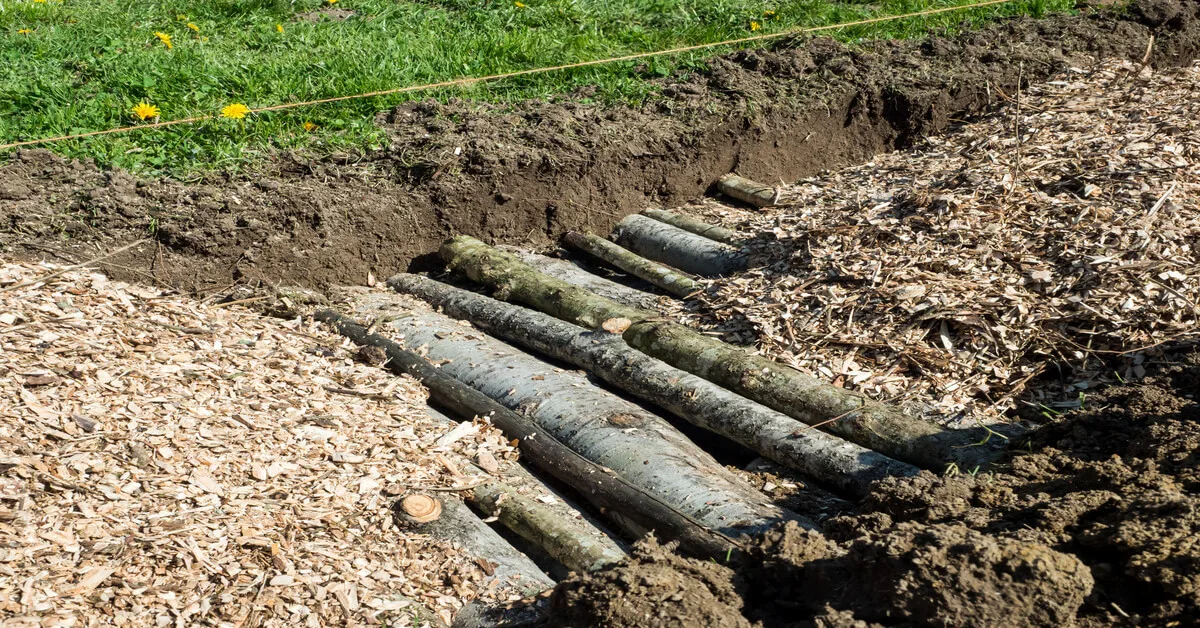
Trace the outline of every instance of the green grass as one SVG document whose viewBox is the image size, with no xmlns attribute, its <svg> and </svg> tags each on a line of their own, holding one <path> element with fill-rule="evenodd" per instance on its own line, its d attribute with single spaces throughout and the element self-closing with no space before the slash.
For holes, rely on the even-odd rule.
<svg viewBox="0 0 1200 628">
<path fill-rule="evenodd" d="M 354 13 L 346 20 L 304 18 L 327 5 L 325 0 L 46 0 L 0 0 L 0 143 L 98 130 L 131 124 L 131 107 L 144 100 L 161 108 L 163 120 L 213 114 L 234 101 L 257 107 L 587 60 L 750 35 L 753 21 L 763 33 L 967 3 L 963 0 L 886 0 L 876 3 L 805 0 L 523 0 L 523 7 L 509 0 L 339 0 L 334 7 Z M 729 50 L 717 48 L 702 52 L 539 75 L 464 88 L 381 97 L 253 115 L 242 121 L 223 120 L 55 143 L 54 151 L 148 174 L 163 173 L 185 176 L 212 170 L 239 171 L 277 149 L 303 149 L 321 152 L 380 146 L 386 139 L 372 121 L 375 113 L 407 99 L 466 97 L 501 102 L 560 94 L 587 85 L 598 86 L 594 99 L 635 102 L 648 96 L 647 77 L 702 64 L 705 57 Z M 1074 0 L 1020 0 L 1011 4 L 830 32 L 841 39 L 909 37 L 952 30 L 1004 15 L 1034 14 L 1070 8 Z M 153 33 L 169 33 L 175 45 L 169 51 Z M 318 125 L 312 132 L 303 130 L 306 120 Z"/>
</svg>

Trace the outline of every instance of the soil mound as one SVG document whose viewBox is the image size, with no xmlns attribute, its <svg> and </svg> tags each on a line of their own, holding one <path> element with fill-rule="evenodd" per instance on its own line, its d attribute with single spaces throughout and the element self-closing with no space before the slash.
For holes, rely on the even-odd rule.
<svg viewBox="0 0 1200 628">
<path fill-rule="evenodd" d="M 414 103 L 380 116 L 393 138 L 390 148 L 371 155 L 336 154 L 319 160 L 279 154 L 253 177 L 230 178 L 214 175 L 203 181 L 146 180 L 84 162 L 62 160 L 45 151 L 22 151 L 0 168 L 0 246 L 78 261 L 127 241 L 153 235 L 162 246 L 109 259 L 104 269 L 118 278 L 165 283 L 191 290 L 215 291 L 234 283 L 266 282 L 315 287 L 364 283 L 370 272 L 380 277 L 404 268 L 454 233 L 465 233 L 495 242 L 545 244 L 567 229 L 606 232 L 620 217 L 654 203 L 676 203 L 700 195 L 717 177 L 733 170 L 760 181 L 790 180 L 856 162 L 945 128 L 952 120 L 983 112 L 1020 82 L 1041 81 L 1087 57 L 1117 56 L 1141 60 L 1152 32 L 1156 37 L 1152 63 L 1177 66 L 1194 58 L 1200 38 L 1200 4 L 1145 0 L 1126 12 L 1009 20 L 952 38 L 879 42 L 851 48 L 826 39 L 784 41 L 769 49 L 740 51 L 712 60 L 706 70 L 657 80 L 663 90 L 638 107 L 609 107 L 561 100 L 502 107 L 462 101 Z"/>
<path fill-rule="evenodd" d="M 705 619 L 721 612 L 726 626 L 745 618 L 765 625 L 895 625 L 1012 626 L 1193 625 L 1200 617 L 1200 407 L 1192 397 L 1200 379 L 1200 353 L 1191 353 L 1165 364 L 1141 384 L 1115 387 L 1089 398 L 1085 407 L 1033 433 L 1001 472 L 940 478 L 931 474 L 883 481 L 857 511 L 825 521 L 823 535 L 789 526 L 767 534 L 743 563 L 733 568 L 676 559 L 652 544 L 636 553 L 629 564 L 562 584 L 555 595 L 551 625 L 702 625 L 695 603 L 680 609 L 655 604 L 676 591 L 708 591 Z M 619 603 L 626 608 L 660 609 L 659 615 L 622 615 L 609 610 Z M 641 584 L 650 574 L 660 587 Z"/>
</svg>

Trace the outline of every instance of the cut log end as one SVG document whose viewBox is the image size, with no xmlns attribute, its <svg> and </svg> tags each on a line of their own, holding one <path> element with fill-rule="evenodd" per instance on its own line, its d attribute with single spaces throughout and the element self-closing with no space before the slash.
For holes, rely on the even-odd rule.
<svg viewBox="0 0 1200 628">
<path fill-rule="evenodd" d="M 413 494 L 404 497 L 400 502 L 398 510 L 403 518 L 410 523 L 417 524 L 427 523 L 438 520 L 442 513 L 442 505 L 439 499 L 425 495 Z"/>
<path fill-rule="evenodd" d="M 728 174 L 720 179 L 717 184 L 719 190 L 726 195 L 760 208 L 773 206 L 779 202 L 780 193 L 776 188 L 759 183 L 734 174 Z"/>
</svg>

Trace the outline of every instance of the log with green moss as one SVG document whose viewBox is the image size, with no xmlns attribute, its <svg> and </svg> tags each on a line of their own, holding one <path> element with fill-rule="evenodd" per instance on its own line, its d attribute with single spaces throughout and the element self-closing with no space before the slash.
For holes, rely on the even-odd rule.
<svg viewBox="0 0 1200 628">
<path fill-rule="evenodd" d="M 563 235 L 562 240 L 565 245 L 588 254 L 612 266 L 629 273 L 675 296 L 683 298 L 701 291 L 703 286 L 690 277 L 676 270 L 640 256 L 596 235 L 569 231 Z"/>
<path fill-rule="evenodd" d="M 632 321 L 622 334 L 628 344 L 667 363 L 718 384 L 783 413 L 891 457 L 940 472 L 952 464 L 968 470 L 984 466 L 998 455 L 998 448 L 987 442 L 987 429 L 952 430 L 921 419 L 897 408 L 821 381 L 782 364 L 728 344 L 677 323 L 664 320 L 659 314 L 619 304 L 535 271 L 515 257 L 464 235 L 445 242 L 440 253 L 450 268 L 495 289 L 496 298 L 523 303 L 561 319 L 596 330 L 608 319 L 623 318 Z"/>
</svg>

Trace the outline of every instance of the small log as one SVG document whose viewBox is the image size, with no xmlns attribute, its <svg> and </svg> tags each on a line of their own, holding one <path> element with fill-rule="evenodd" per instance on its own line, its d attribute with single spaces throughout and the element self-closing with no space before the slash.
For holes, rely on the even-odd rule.
<svg viewBox="0 0 1200 628">
<path fill-rule="evenodd" d="M 372 333 L 349 317 L 330 310 L 315 312 L 314 319 L 331 325 L 334 329 L 358 344 L 383 349 L 387 358 L 386 366 L 395 373 L 411 375 L 425 385 L 433 402 L 458 416 L 486 417 L 509 438 L 516 440 L 522 457 L 576 491 L 598 509 L 620 513 L 623 518 L 638 527 L 638 532 L 655 531 L 658 536 L 679 542 L 684 551 L 703 558 L 722 558 L 742 548 L 737 541 L 704 526 L 680 510 L 668 504 L 646 490 L 632 484 L 613 472 L 581 456 L 528 418 L 510 410 L 489 397 L 453 378 L 419 355 L 384 337 Z"/>
<path fill-rule="evenodd" d="M 472 555 L 488 561 L 491 565 L 494 578 L 502 584 L 513 587 L 523 595 L 535 595 L 555 586 L 555 582 L 548 576 L 528 557 L 514 548 L 466 506 L 462 500 L 455 496 L 446 496 L 442 502 L 442 510 L 438 519 L 420 524 L 413 524 L 418 531 L 440 540 L 457 544 L 465 549 Z"/>
<path fill-rule="evenodd" d="M 726 195 L 759 208 L 773 206 L 779 201 L 780 194 L 776 188 L 758 183 L 731 173 L 718 180 L 717 185 L 719 191 Z"/>
<path fill-rule="evenodd" d="M 505 303 L 417 275 L 400 274 L 386 282 L 393 289 L 419 297 L 449 315 L 470 321 L 473 325 L 497 337 L 590 371 L 627 392 L 663 407 L 688 422 L 721 435 L 824 484 L 864 497 L 874 482 L 889 475 L 915 475 L 919 469 L 811 428 L 792 418 L 733 393 L 710 382 L 670 366 L 628 346 L 618 334 L 592 332 L 536 311 Z"/>
<path fill-rule="evenodd" d="M 675 270 L 639 256 L 613 243 L 591 234 L 569 231 L 562 236 L 563 244 L 589 254 L 611 265 L 646 281 L 677 297 L 684 298 L 703 290 L 702 285 L 686 275 Z"/>
<path fill-rule="evenodd" d="M 688 273 L 708 277 L 724 275 L 745 269 L 748 259 L 743 252 L 736 248 L 638 214 L 633 214 L 620 221 L 614 229 L 613 240 L 621 246 L 645 258 L 651 259 Z"/>
<path fill-rule="evenodd" d="M 541 428 L 587 458 L 611 470 L 704 525 L 729 536 L 758 533 L 783 521 L 799 517 L 772 504 L 762 493 L 745 483 L 660 417 L 627 400 L 590 384 L 584 374 L 565 371 L 475 330 L 463 327 L 455 318 L 413 307 L 413 302 L 393 293 L 365 294 L 352 306 L 359 316 L 386 319 L 382 327 L 404 338 L 405 345 L 422 351 L 440 364 L 440 370 L 512 409 L 526 412 Z"/>
<path fill-rule="evenodd" d="M 644 209 L 641 214 L 664 223 L 719 242 L 736 246 L 740 239 L 734 231 L 718 226 L 705 223 L 692 217 L 660 209 Z"/>
<path fill-rule="evenodd" d="M 516 259 L 465 235 L 446 241 L 440 253 L 449 266 L 475 281 L 495 288 L 497 298 L 523 303 L 559 318 L 594 330 L 612 318 L 626 318 L 632 322 L 621 335 L 628 344 L 675 367 L 694 374 L 801 421 L 898 460 L 942 472 L 950 462 L 966 470 L 984 467 L 1000 454 L 996 447 L 975 445 L 988 441 L 986 428 L 950 430 L 854 392 L 825 383 L 789 367 L 704 335 L 683 325 L 662 320 L 658 314 L 625 306 L 539 273 Z"/>
<path fill-rule="evenodd" d="M 574 508 L 553 490 L 515 463 L 506 467 L 499 476 L 495 476 L 461 456 L 455 456 L 455 461 L 460 470 L 479 485 L 465 492 L 466 502 L 489 517 L 496 517 L 502 525 L 541 549 L 569 570 L 584 572 L 592 571 L 617 562 L 626 556 L 625 550 L 595 524 L 592 518 Z M 430 407 L 428 414 L 433 421 L 449 428 L 457 424 L 449 418 Z"/>
<path fill-rule="evenodd" d="M 526 252 L 514 252 L 520 259 L 530 266 L 547 275 L 586 289 L 593 293 L 629 306 L 649 310 L 657 310 L 661 308 L 661 300 L 669 297 L 656 295 L 621 284 L 590 272 L 574 262 Z"/>
</svg>

